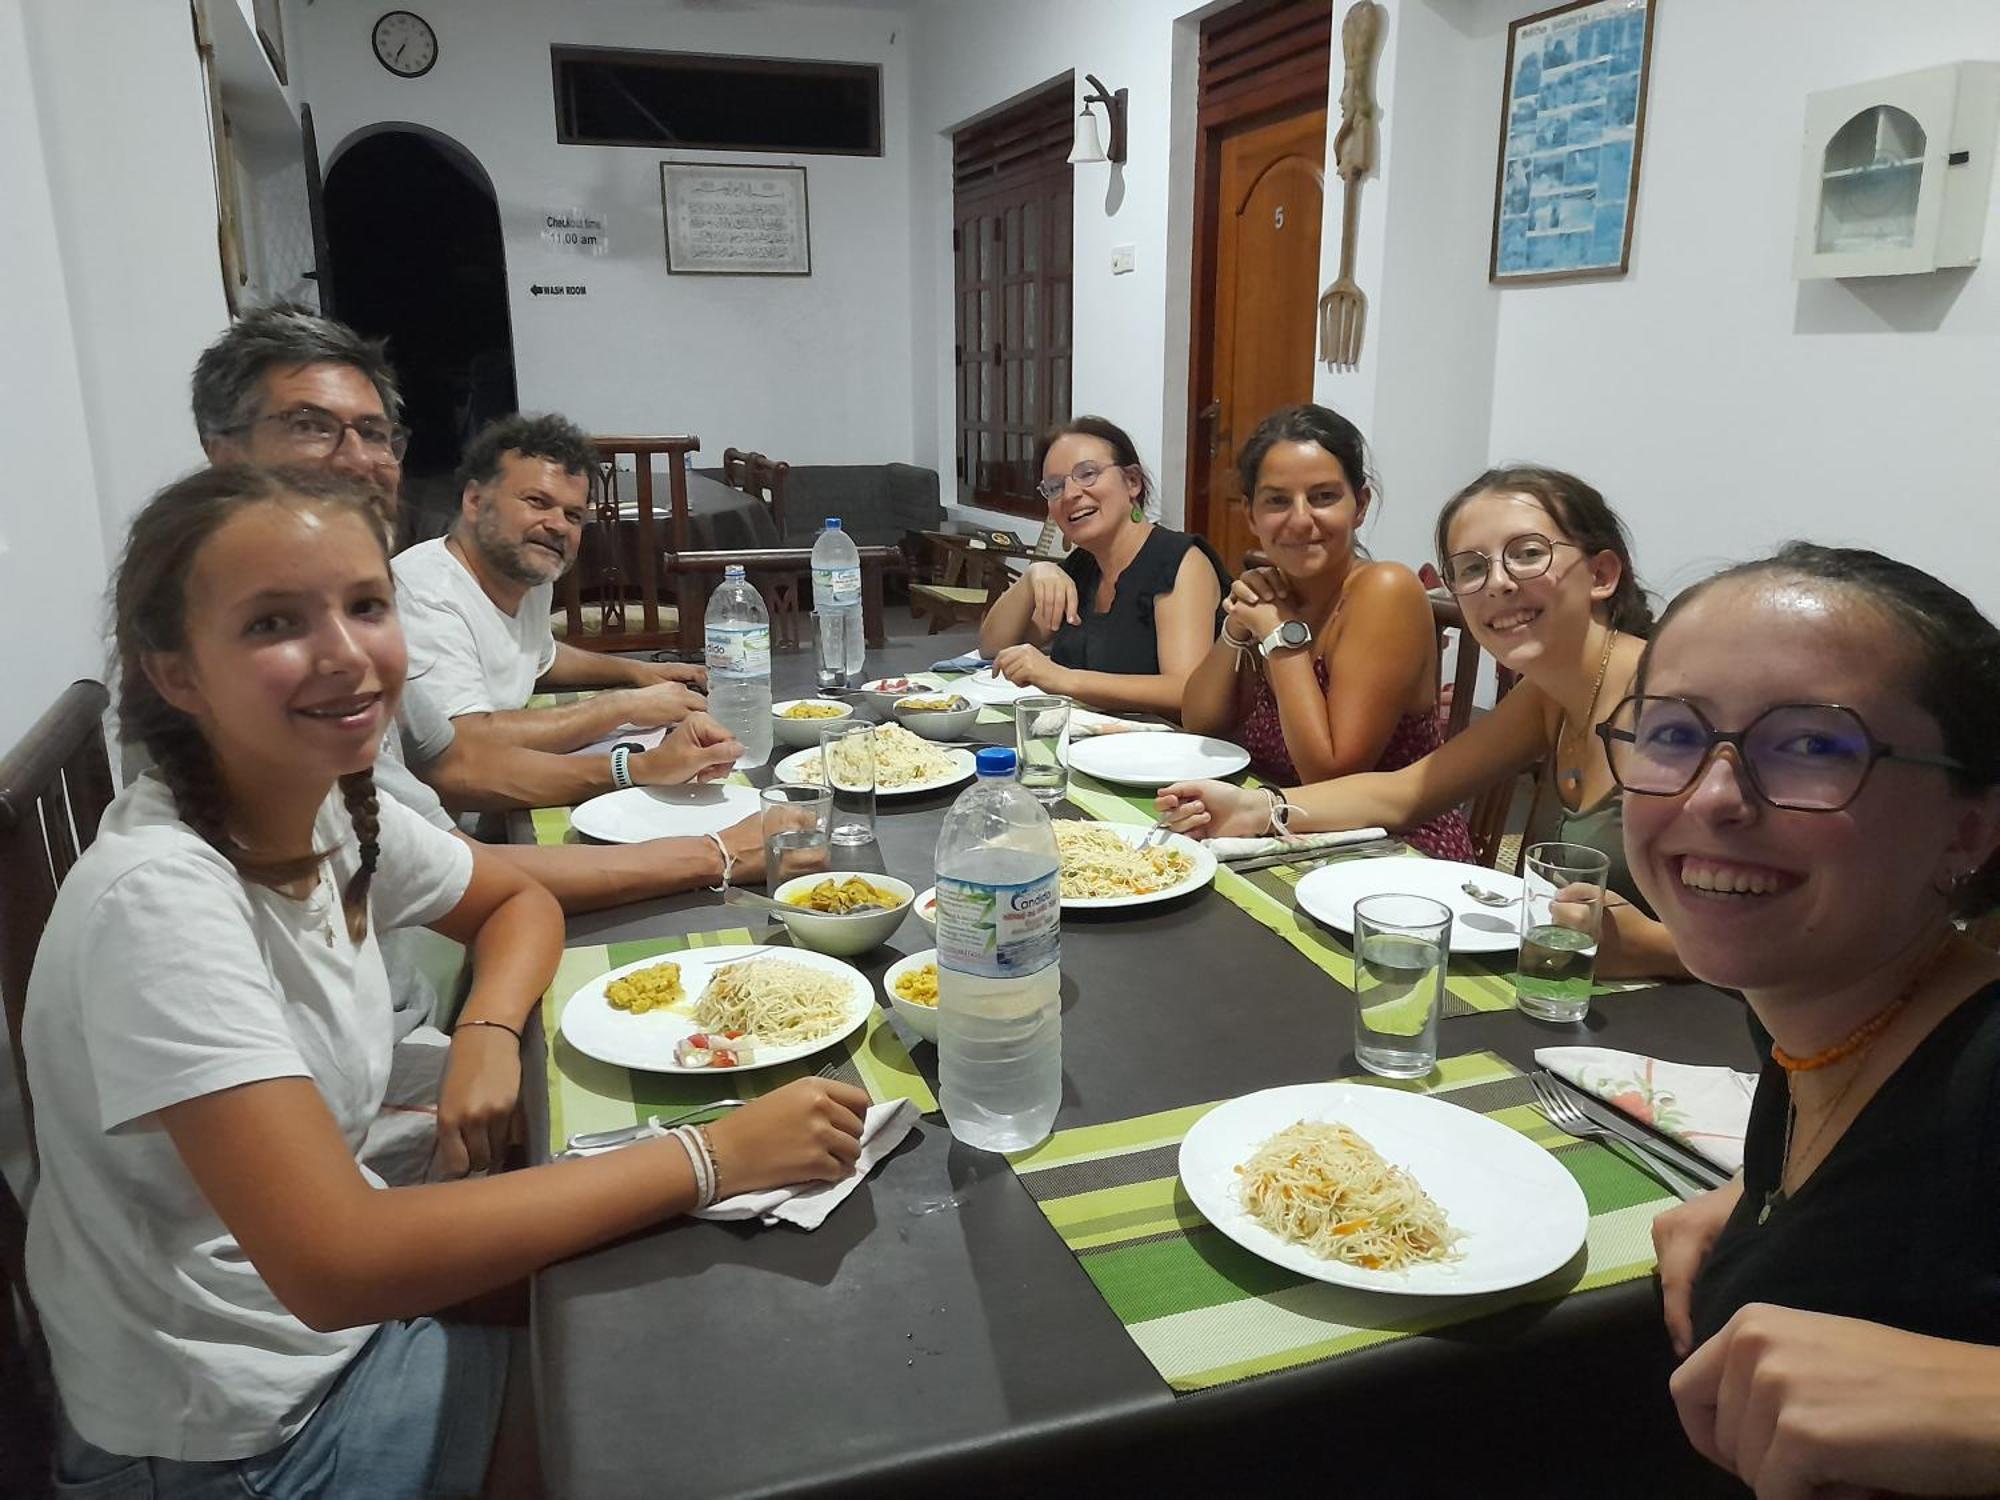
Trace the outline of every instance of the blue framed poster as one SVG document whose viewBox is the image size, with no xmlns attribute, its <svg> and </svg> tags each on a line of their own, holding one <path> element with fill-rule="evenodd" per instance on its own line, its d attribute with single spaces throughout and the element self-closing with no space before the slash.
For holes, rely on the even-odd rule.
<svg viewBox="0 0 2000 1500">
<path fill-rule="evenodd" d="M 1635 217 L 1655 0 L 1578 0 L 1510 24 L 1488 279 L 1514 284 L 1621 275 L 1627 270 Z"/>
</svg>

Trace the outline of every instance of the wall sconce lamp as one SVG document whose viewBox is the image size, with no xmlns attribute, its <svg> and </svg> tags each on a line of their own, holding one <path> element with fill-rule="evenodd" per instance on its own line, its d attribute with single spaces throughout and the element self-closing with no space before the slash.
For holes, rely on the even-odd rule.
<svg viewBox="0 0 2000 1500">
<path fill-rule="evenodd" d="M 1077 122 L 1073 149 L 1068 158 L 1070 164 L 1106 161 L 1122 165 L 1127 159 L 1127 120 L 1128 90 L 1121 88 L 1113 93 L 1094 75 L 1086 73 L 1086 80 L 1094 90 L 1084 96 L 1084 105 Z M 1110 141 L 1108 153 L 1101 139 L 1097 119 L 1091 105 L 1104 104 L 1110 131 Z"/>
</svg>

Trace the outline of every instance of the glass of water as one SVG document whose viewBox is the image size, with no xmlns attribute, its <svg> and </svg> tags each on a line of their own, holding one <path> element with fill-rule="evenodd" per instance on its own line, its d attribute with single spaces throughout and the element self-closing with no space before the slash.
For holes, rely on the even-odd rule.
<svg viewBox="0 0 2000 1500">
<path fill-rule="evenodd" d="M 830 820 L 833 796 L 827 787 L 793 783 L 775 783 L 760 792 L 761 825 L 767 888 L 773 891 L 786 880 L 799 875 L 819 873 L 830 869 Z"/>
<path fill-rule="evenodd" d="M 1355 1049 L 1357 1060 L 1370 1072 L 1390 1078 L 1418 1078 L 1428 1075 L 1437 1063 L 1437 1034 L 1449 957 L 1452 909 L 1430 898 L 1405 894 L 1380 894 L 1357 901 L 1354 910 L 1356 1022 Z"/>
<path fill-rule="evenodd" d="M 1588 1012 L 1604 906 L 1610 858 L 1602 851 L 1585 845 L 1551 842 L 1530 846 L 1523 863 L 1524 887 L 1520 913 L 1521 944 L 1515 986 L 1516 1005 L 1523 1013 L 1548 1022 L 1580 1022 Z"/>
<path fill-rule="evenodd" d="M 844 619 L 835 612 L 814 610 L 810 616 L 814 652 L 816 686 L 822 690 L 846 687 L 849 683 L 848 663 L 846 659 L 846 631 Z"/>
<path fill-rule="evenodd" d="M 875 841 L 876 784 L 875 741 L 876 726 L 869 723 L 844 722 L 819 731 L 823 777 L 832 797 L 831 840 L 834 845 L 855 846 Z"/>
<path fill-rule="evenodd" d="M 1047 805 L 1063 799 L 1067 790 L 1066 749 L 1069 737 L 1072 701 L 1062 696 L 1023 696 L 1014 705 L 1019 764 L 1018 781 L 1040 801 Z"/>
</svg>

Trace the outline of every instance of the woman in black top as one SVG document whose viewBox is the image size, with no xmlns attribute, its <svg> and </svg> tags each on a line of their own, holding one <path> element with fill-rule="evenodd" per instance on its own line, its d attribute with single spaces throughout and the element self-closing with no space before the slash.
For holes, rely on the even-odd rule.
<svg viewBox="0 0 2000 1500">
<path fill-rule="evenodd" d="M 1104 418 L 1084 416 L 1072 420 L 1044 437 L 1038 457 L 1039 489 L 1072 551 L 1061 564 L 1038 560 L 989 610 L 981 626 L 980 649 L 1006 679 L 1110 710 L 1143 710 L 1177 717 L 1185 679 L 1205 655 L 1218 627 L 1221 600 L 1230 582 L 1205 539 L 1166 529 L 1145 517 L 1148 481 L 1128 434 Z"/>
<path fill-rule="evenodd" d="M 1856 1394 L 1854 1359 L 1910 1346 L 1912 1336 L 2000 1346 L 2000 958 L 1955 930 L 1953 918 L 1992 907 L 2000 888 L 2000 635 L 1965 597 L 1928 575 L 1874 553 L 1794 544 L 1772 559 L 1735 568 L 1680 596 L 1657 628 L 1629 697 L 1601 728 L 1625 802 L 1625 839 L 1631 870 L 1696 977 L 1743 991 L 1774 1045 L 1754 1103 L 1743 1174 L 1730 1186 L 1662 1216 L 1654 1226 L 1670 1333 L 1681 1352 L 1712 1339 L 1676 1377 L 1676 1393 L 1695 1443 L 1766 1493 L 1797 1464 L 1800 1425 Z M 1897 1418 L 1847 1456 L 1881 1459 L 1886 1443 L 2000 1455 L 2000 1433 L 1988 1416 L 1985 1433 L 1916 1432 Z"/>
</svg>

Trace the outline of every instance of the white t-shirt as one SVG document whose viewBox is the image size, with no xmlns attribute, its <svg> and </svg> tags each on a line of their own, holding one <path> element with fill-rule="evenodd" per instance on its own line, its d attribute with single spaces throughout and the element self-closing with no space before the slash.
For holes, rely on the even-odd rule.
<svg viewBox="0 0 2000 1500">
<path fill-rule="evenodd" d="M 200 1461 L 242 1458 L 273 1449 L 303 1425 L 373 1328 L 315 1332 L 283 1308 L 201 1194 L 155 1114 L 165 1107 L 253 1081 L 310 1077 L 356 1153 L 383 1100 L 392 1051 L 389 991 L 374 933 L 383 927 L 434 921 L 458 902 L 471 880 L 470 850 L 381 797 L 378 868 L 370 891 L 370 932 L 358 947 L 348 938 L 338 893 L 358 864 L 358 851 L 337 790 L 317 818 L 316 847 L 334 849 L 312 897 L 298 901 L 246 881 L 178 817 L 166 787 L 150 773 L 130 784 L 109 807 L 96 840 L 63 883 L 32 971 L 22 1029 L 42 1167 L 28 1225 L 27 1268 L 66 1414 L 82 1437 L 113 1453 Z"/>
<path fill-rule="evenodd" d="M 427 664 L 406 681 L 405 696 L 424 699 L 447 719 L 473 713 L 516 710 L 526 705 L 536 682 L 555 662 L 556 644 L 551 627 L 552 583 L 530 589 L 513 616 L 504 613 L 485 593 L 479 582 L 440 537 L 400 552 L 394 561 L 398 605 L 413 660 Z"/>
<path fill-rule="evenodd" d="M 456 734 L 450 720 L 405 692 L 395 724 L 386 734 L 373 771 L 378 792 L 399 802 L 430 824 L 450 834 L 457 825 L 434 789 L 411 769 L 411 764 L 424 765 L 448 749 Z M 439 988 L 463 961 L 463 948 L 443 936 L 418 926 L 382 932 L 379 944 L 390 981 L 394 1008 L 394 1033 L 398 1041 L 436 1017 Z"/>
</svg>

